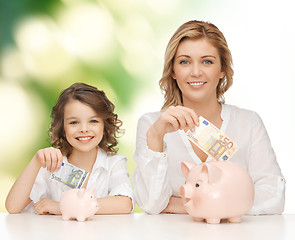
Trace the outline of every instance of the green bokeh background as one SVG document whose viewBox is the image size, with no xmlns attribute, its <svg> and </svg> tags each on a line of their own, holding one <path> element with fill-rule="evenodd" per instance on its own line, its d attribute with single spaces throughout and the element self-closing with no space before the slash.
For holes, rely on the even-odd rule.
<svg viewBox="0 0 295 240">
<path fill-rule="evenodd" d="M 0 212 L 6 211 L 4 205 L 7 194 L 13 183 L 29 162 L 38 149 L 50 146 L 48 132 L 51 111 L 61 91 L 75 82 L 85 82 L 104 90 L 109 98 L 116 106 L 115 110 L 123 122 L 125 133 L 119 140 L 119 153 L 128 157 L 127 167 L 131 178 L 135 167 L 133 156 L 135 148 L 136 126 L 139 118 L 144 112 L 157 111 L 162 107 L 163 99 L 158 84 L 162 71 L 165 48 L 171 36 L 180 25 L 189 20 L 194 19 L 209 21 L 217 25 L 226 38 L 233 55 L 235 75 L 234 84 L 225 96 L 228 103 L 258 111 L 264 119 L 286 178 L 290 185 L 295 184 L 292 163 L 286 159 L 290 159 L 292 147 L 285 147 L 279 138 L 276 117 L 285 116 L 291 126 L 294 122 L 294 109 L 292 103 L 294 99 L 294 44 L 295 35 L 292 27 L 294 22 L 293 5 L 291 0 L 171 0 L 0 0 L 0 190 Z M 293 213 L 295 196 L 290 190 L 285 198 L 290 200 L 286 209 Z M 265 108 L 269 103 L 271 99 L 273 109 L 281 109 L 282 113 L 274 117 L 272 111 Z M 284 132 L 295 131 L 288 127 Z M 135 212 L 141 211 L 136 205 Z M 282 85 L 278 80 L 284 80 Z"/>
<path fill-rule="evenodd" d="M 62 90 L 75 82 L 85 82 L 104 90 L 111 101 L 115 103 L 117 112 L 123 121 L 123 127 L 127 133 L 120 139 L 119 150 L 120 154 L 127 156 L 128 160 L 127 166 L 131 179 L 135 166 L 133 159 L 137 119 L 148 109 L 158 110 L 162 104 L 162 98 L 157 83 L 161 75 L 165 48 L 171 35 L 181 23 L 193 17 L 198 12 L 202 13 L 206 1 L 180 0 L 171 1 L 141 0 L 41 0 L 16 0 L 12 1 L 0 0 L 0 126 L 1 130 L 0 155 L 0 211 L 6 211 L 4 204 L 7 193 L 15 180 L 26 166 L 38 149 L 50 146 L 48 134 L 48 130 L 50 123 L 50 112 Z M 136 212 L 141 211 L 136 205 Z"/>
</svg>

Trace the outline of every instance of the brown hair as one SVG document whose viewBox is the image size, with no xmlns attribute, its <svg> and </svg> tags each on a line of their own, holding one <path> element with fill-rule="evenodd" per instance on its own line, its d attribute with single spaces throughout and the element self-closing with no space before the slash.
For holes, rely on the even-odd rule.
<svg viewBox="0 0 295 240">
<path fill-rule="evenodd" d="M 51 132 L 51 144 L 61 150 L 63 154 L 69 156 L 72 151 L 72 146 L 68 142 L 65 135 L 64 126 L 64 111 L 65 105 L 69 102 L 73 100 L 77 100 L 89 106 L 103 119 L 104 125 L 104 132 L 103 137 L 99 145 L 100 148 L 109 153 L 116 153 L 117 149 L 115 148 L 118 143 L 116 139 L 118 137 L 118 133 L 122 133 L 121 127 L 122 121 L 118 119 L 118 115 L 114 113 L 114 104 L 106 97 L 105 93 L 92 86 L 82 83 L 75 83 L 63 91 L 59 97 L 57 102 L 55 106 L 53 107 L 51 115 L 52 119 L 51 128 L 50 126 L 49 132 Z"/>
<path fill-rule="evenodd" d="M 217 96 L 217 101 L 220 103 L 224 103 L 224 94 L 229 88 L 232 85 L 233 81 L 232 57 L 225 38 L 222 33 L 214 24 L 206 22 L 193 20 L 185 23 L 179 27 L 170 40 L 167 46 L 165 54 L 164 67 L 162 77 L 159 82 L 160 87 L 164 95 L 165 100 L 163 105 L 162 110 L 170 106 L 182 105 L 182 95 L 181 91 L 178 86 L 176 81 L 172 78 L 173 68 L 174 59 L 179 45 L 182 40 L 187 39 L 206 39 L 210 43 L 217 49 L 220 56 L 221 62 L 221 69 L 226 75 L 220 80 L 216 90 Z"/>
</svg>

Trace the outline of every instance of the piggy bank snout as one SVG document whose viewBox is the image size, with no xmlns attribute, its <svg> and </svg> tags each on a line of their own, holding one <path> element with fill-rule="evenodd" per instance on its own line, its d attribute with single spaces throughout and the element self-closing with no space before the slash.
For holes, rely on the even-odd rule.
<svg viewBox="0 0 295 240">
<path fill-rule="evenodd" d="M 184 185 L 180 187 L 179 194 L 182 198 L 186 198 L 188 199 L 192 198 L 192 194 L 191 187 L 187 185 Z"/>
</svg>

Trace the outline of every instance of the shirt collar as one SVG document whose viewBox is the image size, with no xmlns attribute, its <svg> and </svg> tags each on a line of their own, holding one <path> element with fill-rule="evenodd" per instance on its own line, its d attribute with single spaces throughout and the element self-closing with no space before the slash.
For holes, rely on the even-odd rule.
<svg viewBox="0 0 295 240">
<path fill-rule="evenodd" d="M 92 169 L 92 171 L 93 171 L 99 168 L 103 168 L 107 170 L 108 168 L 107 154 L 106 152 L 99 148 L 98 149 L 96 159 L 96 160 Z M 69 163 L 67 157 L 65 156 L 63 156 L 63 162 L 68 163 Z"/>
<path fill-rule="evenodd" d="M 100 148 L 98 148 L 96 160 L 92 170 L 93 171 L 99 168 L 103 168 L 107 170 L 108 168 L 107 153 Z"/>
<path fill-rule="evenodd" d="M 220 130 L 224 133 L 225 133 L 226 129 L 227 128 L 230 117 L 231 107 L 230 109 L 229 105 L 225 104 L 222 104 L 222 106 L 221 115 L 220 115 L 223 121 L 222 125 Z"/>
</svg>

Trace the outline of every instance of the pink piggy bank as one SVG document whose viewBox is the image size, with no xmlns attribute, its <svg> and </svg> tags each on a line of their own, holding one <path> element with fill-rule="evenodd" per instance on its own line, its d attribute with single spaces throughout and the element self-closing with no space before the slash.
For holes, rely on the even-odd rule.
<svg viewBox="0 0 295 240">
<path fill-rule="evenodd" d="M 194 220 L 206 220 L 207 223 L 220 223 L 220 219 L 226 219 L 230 222 L 240 222 L 243 215 L 249 211 L 253 204 L 254 198 L 254 186 L 252 180 L 247 171 L 237 164 L 232 162 L 211 161 L 213 162 L 203 163 L 199 165 L 189 162 L 182 162 L 181 165 L 182 171 L 186 179 L 186 184 L 180 188 L 180 195 L 182 198 L 184 206 L 187 212 L 192 216 Z"/>
<path fill-rule="evenodd" d="M 93 216 L 99 208 L 97 200 L 95 194 L 97 189 L 93 188 L 92 188 L 88 190 L 87 190 L 83 188 L 79 189 L 73 189 L 62 193 L 59 204 L 62 215 L 62 220 L 76 219 L 79 221 L 84 221 L 89 218 Z"/>
</svg>

